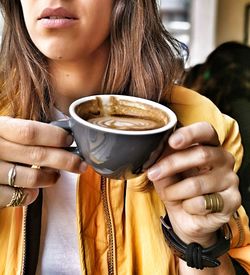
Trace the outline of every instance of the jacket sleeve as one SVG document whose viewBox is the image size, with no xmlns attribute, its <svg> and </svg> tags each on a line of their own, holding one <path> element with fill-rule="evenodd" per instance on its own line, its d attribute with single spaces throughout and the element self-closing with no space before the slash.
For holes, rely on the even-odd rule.
<svg viewBox="0 0 250 275">
<path fill-rule="evenodd" d="M 221 113 L 217 107 L 208 99 L 195 92 L 182 87 L 177 86 L 173 90 L 169 99 L 170 107 L 176 112 L 178 119 L 182 125 L 186 125 L 200 121 L 207 121 L 214 127 L 217 132 L 221 145 L 235 157 L 235 165 L 234 170 L 237 172 L 242 162 L 243 150 L 238 124 L 235 120 L 228 116 Z M 243 207 L 241 206 L 231 219 L 229 223 L 232 235 L 231 248 L 229 252 L 230 256 L 240 263 L 243 268 L 250 274 L 250 239 L 249 220 Z"/>
<path fill-rule="evenodd" d="M 231 230 L 232 235 L 231 244 L 231 248 L 229 252 L 230 256 L 240 263 L 240 264 L 250 275 L 250 240 L 249 219 L 243 207 L 241 206 L 231 219 L 229 223 Z M 222 146 L 233 154 L 235 158 L 235 170 L 237 171 L 240 166 L 243 153 L 243 149 L 242 149 L 238 125 L 233 119 L 223 114 L 225 120 L 226 130 L 226 134 L 222 142 Z"/>
<path fill-rule="evenodd" d="M 210 123 L 215 129 L 218 135 L 219 140 L 221 145 L 234 156 L 235 160 L 235 171 L 237 171 L 241 164 L 243 153 L 243 147 L 242 147 L 238 124 L 235 120 L 230 117 L 226 115 L 221 113 L 219 109 L 207 98 L 201 95 L 194 91 L 178 86 L 176 86 L 172 91 L 171 95 L 168 99 L 170 107 L 177 115 L 179 123 L 185 126 L 197 122 L 205 121 Z"/>
<path fill-rule="evenodd" d="M 247 216 L 243 207 L 240 207 L 237 212 L 231 219 L 229 223 L 231 230 L 232 233 L 231 248 L 229 252 L 230 256 L 239 262 L 244 269 L 250 274 L 250 239 L 249 220 Z"/>
</svg>

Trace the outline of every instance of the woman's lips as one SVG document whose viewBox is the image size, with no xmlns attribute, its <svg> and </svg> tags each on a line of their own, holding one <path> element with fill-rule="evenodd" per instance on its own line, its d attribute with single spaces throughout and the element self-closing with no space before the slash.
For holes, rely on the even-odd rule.
<svg viewBox="0 0 250 275">
<path fill-rule="evenodd" d="M 75 23 L 78 18 L 73 14 L 64 8 L 62 7 L 60 7 L 55 9 L 51 8 L 48 8 L 44 9 L 38 19 L 38 20 L 42 25 L 43 27 L 48 28 L 63 28 L 68 27 Z"/>
<path fill-rule="evenodd" d="M 51 17 L 49 18 L 43 18 L 39 20 L 43 27 L 48 28 L 65 28 L 70 26 L 75 23 L 76 19 L 66 18 L 55 18 Z"/>
</svg>

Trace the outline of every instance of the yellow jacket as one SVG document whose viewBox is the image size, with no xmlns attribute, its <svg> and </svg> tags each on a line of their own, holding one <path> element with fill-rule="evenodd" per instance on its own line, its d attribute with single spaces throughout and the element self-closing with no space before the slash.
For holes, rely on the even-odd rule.
<svg viewBox="0 0 250 275">
<path fill-rule="evenodd" d="M 178 274 L 178 260 L 172 254 L 163 237 L 159 217 L 165 214 L 164 206 L 158 197 L 153 187 L 148 187 L 146 176 L 144 175 L 126 182 L 115 180 L 107 180 L 101 177 L 90 168 L 78 178 L 77 199 L 77 215 L 79 247 L 82 270 L 82 274 L 112 274 L 127 275 L 131 274 L 146 275 L 173 275 Z M 209 121 L 217 131 L 221 144 L 236 157 L 235 169 L 239 168 L 242 156 L 242 150 L 237 123 L 227 116 L 221 114 L 217 108 L 208 100 L 197 93 L 180 87 L 175 87 L 168 99 L 170 108 L 176 112 L 179 122 L 183 125 L 187 125 L 197 121 Z M 23 236 L 27 229 L 24 221 L 27 214 L 26 208 L 21 207 L 17 208 L 7 208 L 0 210 L 0 275 L 11 275 L 22 274 L 25 242 Z M 231 218 L 230 225 L 233 236 L 231 246 L 230 255 L 239 261 L 250 275 L 250 234 L 248 224 L 248 219 L 242 207 L 238 210 L 239 218 Z"/>
</svg>

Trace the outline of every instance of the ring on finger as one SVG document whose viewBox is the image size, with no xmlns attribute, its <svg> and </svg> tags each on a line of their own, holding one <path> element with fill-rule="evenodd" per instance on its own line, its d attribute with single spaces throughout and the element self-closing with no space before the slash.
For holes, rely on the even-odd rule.
<svg viewBox="0 0 250 275">
<path fill-rule="evenodd" d="M 14 186 L 16 175 L 16 164 L 14 164 L 12 168 L 9 170 L 8 175 L 8 186 L 9 184 L 12 188 Z"/>
<path fill-rule="evenodd" d="M 218 193 L 210 193 L 212 194 L 208 194 L 204 195 L 205 203 L 205 209 L 211 211 L 211 213 L 217 213 L 222 211 L 224 207 L 224 202 L 222 196 Z"/>
<path fill-rule="evenodd" d="M 33 164 L 31 168 L 36 169 L 40 169 L 40 166 L 38 165 Z"/>
<path fill-rule="evenodd" d="M 16 207 L 21 205 L 23 201 L 26 196 L 24 192 L 23 188 L 17 187 L 12 189 L 14 189 L 14 193 L 13 191 L 12 197 L 10 201 L 6 206 L 7 207 Z"/>
</svg>

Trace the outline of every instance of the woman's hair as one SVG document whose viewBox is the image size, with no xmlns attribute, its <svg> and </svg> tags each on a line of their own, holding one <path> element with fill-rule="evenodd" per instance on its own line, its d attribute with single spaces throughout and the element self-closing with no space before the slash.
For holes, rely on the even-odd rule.
<svg viewBox="0 0 250 275">
<path fill-rule="evenodd" d="M 156 0 L 114 0 L 110 34 L 110 56 L 103 82 L 103 93 L 119 93 L 137 96 L 151 99 L 155 101 L 163 101 L 182 69 L 182 56 L 187 49 L 164 29 L 159 14 Z M 31 40 L 26 28 L 22 12 L 22 8 L 19 0 L 0 0 L 1 7 L 5 22 L 0 53 L 0 77 L 2 84 L 0 95 L 0 113 L 3 108 L 8 115 L 30 119 L 49 120 L 51 107 L 53 103 L 52 87 L 48 70 L 47 58 L 39 51 Z"/>
</svg>

